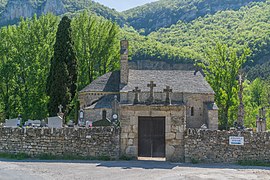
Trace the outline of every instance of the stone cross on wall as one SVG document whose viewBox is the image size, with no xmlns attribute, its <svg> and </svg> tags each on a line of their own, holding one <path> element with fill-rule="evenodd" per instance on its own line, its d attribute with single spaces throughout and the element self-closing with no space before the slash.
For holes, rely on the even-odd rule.
<svg viewBox="0 0 270 180">
<path fill-rule="evenodd" d="M 261 108 L 260 108 L 259 112 L 259 116 L 261 119 L 265 119 L 266 117 L 266 111 L 264 107 L 263 107 Z"/>
<path fill-rule="evenodd" d="M 238 127 L 242 129 L 244 124 L 244 117 L 245 113 L 244 109 L 243 96 L 243 92 L 244 88 L 243 86 L 244 78 L 243 80 L 243 75 L 240 71 L 238 82 L 239 82 L 239 90 L 238 95 L 240 103 L 239 102 L 238 113 L 238 117 L 237 121 Z"/>
<path fill-rule="evenodd" d="M 147 84 L 147 87 L 150 87 L 150 95 L 149 100 L 148 98 L 149 103 L 153 103 L 154 99 L 154 91 L 153 90 L 155 86 L 156 88 L 156 83 L 155 85 L 153 81 L 150 81 L 150 84 Z"/>
<path fill-rule="evenodd" d="M 133 102 L 134 104 L 138 104 L 139 102 L 139 94 L 141 91 L 138 87 L 134 87 L 136 88 L 132 91 L 135 93 L 134 101 Z"/>
<path fill-rule="evenodd" d="M 166 86 L 166 89 L 163 90 L 164 93 L 166 93 L 165 105 L 170 105 L 171 104 L 170 93 L 172 93 L 172 89 L 170 89 L 170 86 Z"/>
<path fill-rule="evenodd" d="M 257 115 L 257 119 L 256 124 L 257 128 L 257 132 L 265 132 L 267 130 L 266 125 L 266 112 L 264 107 L 259 110 L 259 115 Z"/>
<path fill-rule="evenodd" d="M 59 113 L 62 113 L 63 106 L 61 104 L 57 107 L 59 108 Z"/>
</svg>

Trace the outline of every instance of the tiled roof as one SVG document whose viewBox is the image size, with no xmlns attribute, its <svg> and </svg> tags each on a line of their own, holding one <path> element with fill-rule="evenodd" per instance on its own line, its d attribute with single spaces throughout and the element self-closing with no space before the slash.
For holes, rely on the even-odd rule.
<svg viewBox="0 0 270 180">
<path fill-rule="evenodd" d="M 143 92 L 149 92 L 149 87 L 146 86 L 152 81 L 157 85 L 154 89 L 155 92 L 163 92 L 166 86 L 170 86 L 174 92 L 197 93 L 203 93 L 214 94 L 214 92 L 210 86 L 200 72 L 197 72 L 195 76 L 193 71 L 169 70 L 131 70 L 130 68 L 129 73 L 128 84 L 121 89 L 121 92 L 127 92 L 131 91 L 137 87 Z M 120 74 L 119 70 L 114 72 L 110 72 L 100 77 L 95 80 L 89 85 L 79 92 L 119 92 Z"/>
<path fill-rule="evenodd" d="M 103 75 L 95 80 L 90 84 L 82 90 L 79 92 L 119 92 L 120 74 L 119 70 L 114 72 L 111 72 Z"/>
<path fill-rule="evenodd" d="M 174 93 L 175 92 L 198 93 L 205 93 L 214 94 L 214 92 L 210 86 L 200 72 L 198 72 L 194 76 L 194 71 L 190 71 L 168 70 L 129 70 L 129 74 L 128 83 L 121 91 L 122 92 L 127 92 L 131 91 L 137 87 L 143 92 L 149 92 L 150 87 L 147 87 L 147 83 L 148 85 L 152 80 L 157 85 L 154 89 L 155 92 L 163 92 L 167 85 L 171 87 Z"/>
</svg>

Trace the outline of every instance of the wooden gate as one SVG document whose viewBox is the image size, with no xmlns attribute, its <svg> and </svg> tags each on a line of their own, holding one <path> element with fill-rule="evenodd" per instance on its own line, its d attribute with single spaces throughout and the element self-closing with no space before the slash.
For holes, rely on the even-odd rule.
<svg viewBox="0 0 270 180">
<path fill-rule="evenodd" d="M 139 157 L 165 157 L 165 117 L 139 117 L 138 126 L 139 126 L 138 133 L 139 140 L 138 141 L 138 153 Z"/>
</svg>

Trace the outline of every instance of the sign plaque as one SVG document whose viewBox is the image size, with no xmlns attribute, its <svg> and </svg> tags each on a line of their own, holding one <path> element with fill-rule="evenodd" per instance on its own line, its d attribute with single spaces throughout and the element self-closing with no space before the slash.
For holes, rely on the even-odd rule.
<svg viewBox="0 0 270 180">
<path fill-rule="evenodd" d="M 232 145 L 244 145 L 244 137 L 230 136 L 229 139 L 229 144 Z"/>
</svg>

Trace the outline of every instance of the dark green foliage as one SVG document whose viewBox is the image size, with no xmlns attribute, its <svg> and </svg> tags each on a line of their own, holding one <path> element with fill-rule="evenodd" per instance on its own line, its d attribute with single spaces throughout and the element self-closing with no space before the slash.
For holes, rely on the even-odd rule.
<svg viewBox="0 0 270 180">
<path fill-rule="evenodd" d="M 143 34 L 148 34 L 159 29 L 163 27 L 168 27 L 176 23 L 180 20 L 187 22 L 189 22 L 200 17 L 202 17 L 208 14 L 213 14 L 217 12 L 222 10 L 233 9 L 237 10 L 242 6 L 246 5 L 251 2 L 255 2 L 266 1 L 264 0 L 225 0 L 227 1 L 221 0 L 162 0 L 155 2 L 134 8 L 123 12 L 127 17 L 127 21 L 129 25 L 133 26 L 137 30 L 143 31 Z"/>
<path fill-rule="evenodd" d="M 173 47 L 172 45 L 166 44 L 159 42 L 153 38 L 149 37 L 142 36 L 131 27 L 126 26 L 122 28 L 121 33 L 121 39 L 127 38 L 130 42 L 130 57 L 131 59 L 140 60 L 154 60 L 161 61 L 176 62 L 189 63 L 193 64 L 196 59 L 199 58 L 193 51 L 187 48 L 177 47 Z"/>
<path fill-rule="evenodd" d="M 128 161 L 135 160 L 136 158 L 135 157 L 131 157 L 123 155 L 121 156 L 120 156 L 119 160 Z"/>
<path fill-rule="evenodd" d="M 107 155 L 95 157 L 87 156 L 86 157 L 79 155 L 63 154 L 62 156 L 58 156 L 49 154 L 42 154 L 36 157 L 35 158 L 35 159 L 46 160 L 97 160 L 106 161 L 113 160 L 108 156 Z"/>
<path fill-rule="evenodd" d="M 244 93 L 243 93 L 245 109 L 245 123 L 246 127 L 256 128 L 256 123 L 255 118 L 256 120 L 256 115 L 259 115 L 259 110 L 264 107 L 265 108 L 266 106 L 267 110 L 266 117 L 268 120 L 270 117 L 270 90 L 269 92 L 270 86 L 270 82 L 266 81 L 264 81 L 260 78 L 256 78 L 253 82 L 246 80 L 244 83 Z M 270 124 L 267 120 L 267 125 L 268 129 L 270 128 Z"/>
<path fill-rule="evenodd" d="M 23 153 L 12 154 L 10 153 L 0 153 L 0 158 L 9 159 L 23 160 L 28 159 L 46 160 L 95 160 L 106 161 L 115 160 L 113 159 L 112 159 L 108 156 L 107 155 L 103 155 L 95 157 L 86 156 L 86 157 L 78 155 L 64 154 L 62 156 L 58 156 L 49 154 L 41 154 L 35 157 L 31 157 L 30 155 Z"/>
<path fill-rule="evenodd" d="M 191 161 L 192 164 L 198 164 L 200 161 L 196 159 L 192 158 Z"/>
<path fill-rule="evenodd" d="M 266 62 L 262 64 L 258 64 L 252 67 L 248 68 L 247 67 L 248 74 L 248 78 L 251 80 L 253 80 L 257 78 L 260 78 L 264 80 L 268 79 L 270 76 L 270 63 L 269 59 L 267 60 L 266 61 Z M 267 57 L 265 58 L 270 58 L 268 57 Z"/>
<path fill-rule="evenodd" d="M 0 158 L 9 159 L 23 160 L 26 159 L 30 158 L 30 156 L 24 153 L 11 154 L 9 153 L 0 153 Z"/>
<path fill-rule="evenodd" d="M 253 160 L 241 160 L 237 162 L 239 163 L 237 164 L 244 166 L 261 166 L 270 167 L 270 163 L 269 161 L 267 162 L 268 161 Z"/>
<path fill-rule="evenodd" d="M 73 44 L 72 38 L 71 21 L 67 16 L 64 16 L 59 24 L 58 29 L 56 36 L 56 41 L 54 47 L 54 55 L 51 61 L 51 66 L 50 71 L 47 82 L 47 93 L 50 98 L 48 105 L 49 116 L 56 116 L 58 111 L 58 107 L 61 103 L 64 108 L 64 112 L 68 113 L 70 109 L 69 106 L 76 93 L 77 73 L 77 60 L 74 49 Z"/>
<path fill-rule="evenodd" d="M 243 49 L 246 45 L 252 50 L 252 54 L 245 65 L 253 67 L 257 64 L 265 63 L 264 65 L 251 68 L 246 67 L 246 70 L 252 69 L 249 75 L 250 79 L 254 79 L 259 76 L 263 78 L 267 77 L 269 70 L 269 63 L 266 63 L 270 55 L 269 42 L 270 44 L 270 25 L 269 21 L 270 11 L 270 6 L 269 1 L 265 3 L 254 3 L 251 5 L 244 7 L 237 11 L 228 10 L 219 12 L 213 15 L 208 15 L 204 17 L 200 17 L 191 22 L 187 22 L 179 21 L 177 24 L 173 25 L 169 28 L 163 28 L 156 32 L 151 33 L 148 37 L 152 38 L 165 44 L 169 44 L 181 48 L 188 49 L 194 53 L 196 59 L 204 59 L 205 49 L 207 47 L 211 47 L 215 46 L 215 43 L 219 41 L 224 43 L 239 50 Z"/>
</svg>

